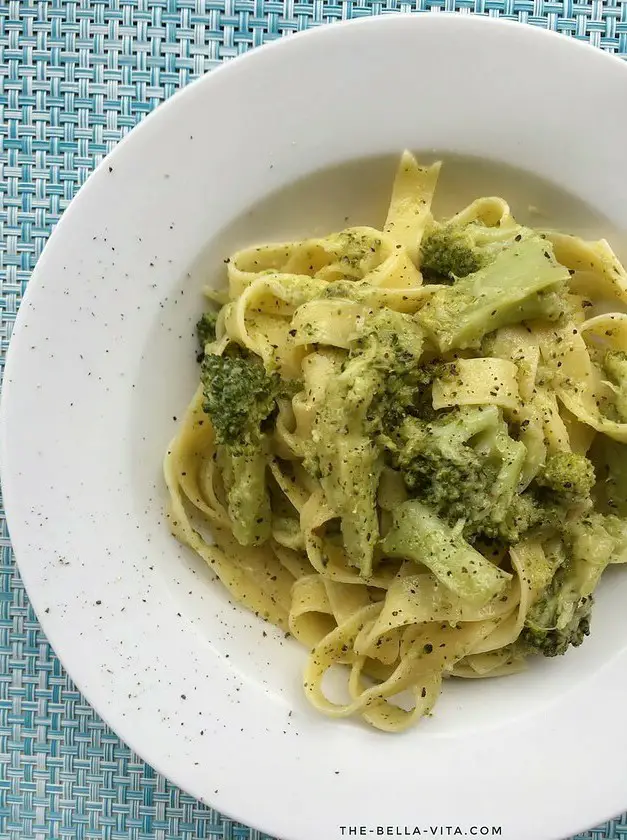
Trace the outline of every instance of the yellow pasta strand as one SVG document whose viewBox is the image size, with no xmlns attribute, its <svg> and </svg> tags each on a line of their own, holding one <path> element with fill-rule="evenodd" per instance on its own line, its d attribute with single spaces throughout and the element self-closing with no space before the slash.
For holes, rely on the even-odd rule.
<svg viewBox="0 0 627 840">
<path fill-rule="evenodd" d="M 476 679 L 515 674 L 526 667 L 527 650 L 519 641 L 532 607 L 553 578 L 560 539 L 548 524 L 491 544 L 485 533 L 467 548 L 505 581 L 500 591 L 475 603 L 457 593 L 445 574 L 432 575 L 423 544 L 397 559 L 384 538 L 393 530 L 397 508 L 420 501 L 437 523 L 435 500 L 421 498 L 399 459 L 399 421 L 371 407 L 400 387 L 409 416 L 425 439 L 434 432 L 428 416 L 464 417 L 476 406 L 488 409 L 513 439 L 509 457 L 518 468 L 508 496 L 539 487 L 547 459 L 564 452 L 598 457 L 598 478 L 627 442 L 627 383 L 608 368 L 608 357 L 621 363 L 627 350 L 627 313 L 607 310 L 627 307 L 627 273 L 606 241 L 591 242 L 552 231 L 544 235 L 558 262 L 570 270 L 570 279 L 546 292 L 560 300 L 564 312 L 558 320 L 523 319 L 489 333 L 464 353 L 439 354 L 412 317 L 443 285 L 424 283 L 420 270 L 420 243 L 433 227 L 432 204 L 441 165 L 421 166 L 409 151 L 399 161 L 383 231 L 364 225 L 300 241 L 244 247 L 227 264 L 228 289 L 205 289 L 208 299 L 221 307 L 206 354 L 252 358 L 285 384 L 259 428 L 264 443 L 256 476 L 270 499 L 263 545 L 240 545 L 234 522 L 227 446 L 204 409 L 209 398 L 200 383 L 163 461 L 169 500 L 168 520 L 173 536 L 203 559 L 235 601 L 289 633 L 309 650 L 302 683 L 306 697 L 316 709 L 332 718 L 355 716 L 385 732 L 399 732 L 432 712 L 445 677 Z M 394 378 L 379 358 L 375 390 L 365 375 L 356 374 L 349 403 L 362 425 L 358 430 L 342 417 L 343 406 L 334 405 L 338 422 L 321 423 L 330 387 L 369 339 L 368 322 L 385 310 L 402 313 L 386 346 L 402 345 L 405 328 L 415 339 Z M 503 198 L 483 196 L 462 209 L 447 222 L 461 228 L 470 224 L 478 246 L 506 247 L 521 230 Z M 579 536 L 578 550 L 618 564 L 627 562 L 627 551 L 613 531 L 602 538 Z M 365 508 L 347 506 L 348 483 L 342 471 L 348 458 L 359 459 L 364 451 L 372 456 L 368 469 L 353 472 L 369 488 Z M 344 523 L 358 519 L 373 538 L 367 563 L 350 545 Z M 450 552 L 467 525 L 463 508 L 456 523 L 446 524 Z M 404 393 L 404 375 L 432 369 L 436 371 Z M 489 434 L 478 434 L 486 458 L 498 458 Z M 343 701 L 333 695 L 326 680 L 342 676 Z M 506 469 L 495 481 L 496 490 L 507 483 Z M 350 446 L 357 436 L 364 446 Z"/>
</svg>

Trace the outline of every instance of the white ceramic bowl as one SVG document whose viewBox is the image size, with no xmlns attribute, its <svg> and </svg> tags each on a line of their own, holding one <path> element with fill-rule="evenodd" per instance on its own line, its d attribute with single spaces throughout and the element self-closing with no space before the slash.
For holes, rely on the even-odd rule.
<svg viewBox="0 0 627 840">
<path fill-rule="evenodd" d="M 472 167 L 454 160 L 444 174 L 442 204 L 477 193 L 503 191 L 523 219 L 532 205 L 563 226 L 618 235 L 627 230 L 627 180 L 623 177 L 627 128 L 627 66 L 578 43 L 527 27 L 456 16 L 379 17 L 320 29 L 256 51 L 190 85 L 137 128 L 90 178 L 52 236 L 27 290 L 9 352 L 2 411 L 3 480 L 10 527 L 22 575 L 47 635 L 70 674 L 104 719 L 148 762 L 191 793 L 242 820 L 288 840 L 340 840 L 353 825 L 376 837 L 388 828 L 446 837 L 446 825 L 512 840 L 562 838 L 627 808 L 627 575 L 616 573 L 602 588 L 589 641 L 559 661 L 539 662 L 525 675 L 492 681 L 449 683 L 434 717 L 401 736 L 382 735 L 350 721 L 330 721 L 308 709 L 300 688 L 304 651 L 229 602 L 203 565 L 170 537 L 164 521 L 160 458 L 195 384 L 193 325 L 201 308 L 200 284 L 223 282 L 222 259 L 237 245 L 342 227 L 345 220 L 381 224 L 396 157 L 405 146 L 422 153 L 474 156 L 490 162 Z"/>
</svg>

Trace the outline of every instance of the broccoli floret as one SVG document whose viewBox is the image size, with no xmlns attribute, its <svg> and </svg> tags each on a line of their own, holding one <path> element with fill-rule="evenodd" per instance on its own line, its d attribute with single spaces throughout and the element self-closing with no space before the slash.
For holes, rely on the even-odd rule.
<svg viewBox="0 0 627 840">
<path fill-rule="evenodd" d="M 545 468 L 524 492 L 519 492 L 526 453 L 524 445 L 510 436 L 507 426 L 496 406 L 456 409 L 427 421 L 410 415 L 411 407 L 396 428 L 380 438 L 388 450 L 392 466 L 399 470 L 411 495 L 427 504 L 452 526 L 462 520 L 464 537 L 472 542 L 485 538 L 513 545 L 531 530 L 561 533 L 575 510 L 584 511 L 591 507 L 590 495 L 595 479 L 592 464 L 583 456 L 561 452 L 549 458 Z"/>
<path fill-rule="evenodd" d="M 385 435 L 392 434 L 408 416 L 428 421 L 448 413 L 448 409 L 436 411 L 433 407 L 432 386 L 435 380 L 451 373 L 451 366 L 441 361 L 435 361 L 424 364 L 419 363 L 416 358 L 399 351 L 395 354 L 389 365 L 370 414 L 373 429 Z"/>
<path fill-rule="evenodd" d="M 595 482 L 594 468 L 591 462 L 584 456 L 571 453 L 556 453 L 548 457 L 546 464 L 525 492 L 513 496 L 500 531 L 501 535 L 510 534 L 515 542 L 529 531 L 536 529 L 540 531 L 561 534 L 568 528 L 574 512 L 582 513 L 592 508 L 591 491 Z"/>
<path fill-rule="evenodd" d="M 603 363 L 604 370 L 614 386 L 615 398 L 614 404 L 617 413 L 622 421 L 627 422 L 627 353 L 620 351 L 608 351 L 605 355 Z"/>
<path fill-rule="evenodd" d="M 392 525 L 381 545 L 386 556 L 406 558 L 426 565 L 440 581 L 459 596 L 480 606 L 501 595 L 511 576 L 487 559 L 464 540 L 458 530 L 450 527 L 425 505 L 416 500 L 411 500 L 401 504 L 394 513 Z"/>
<path fill-rule="evenodd" d="M 497 409 L 473 409 L 453 413 L 442 420 L 429 423 L 413 418 L 405 418 L 395 437 L 397 447 L 393 454 L 396 466 L 401 472 L 408 488 L 413 494 L 429 503 L 452 524 L 466 517 L 468 497 L 472 495 L 478 508 L 484 508 L 487 501 L 486 492 L 488 481 L 482 461 L 469 444 L 471 438 L 488 428 L 498 417 Z"/>
<path fill-rule="evenodd" d="M 476 245 L 468 227 L 462 227 L 449 224 L 444 226 L 436 225 L 423 237 L 420 250 L 420 268 L 424 276 L 428 279 L 434 279 L 440 282 L 451 282 L 458 278 L 462 278 L 479 270 L 486 263 L 486 257 Z"/>
<path fill-rule="evenodd" d="M 595 483 L 595 475 L 594 468 L 590 460 L 584 456 L 570 452 L 558 452 L 549 456 L 544 467 L 540 471 L 535 479 L 535 483 L 545 491 L 540 493 L 540 499 L 544 496 L 547 500 L 570 506 L 589 502 L 592 489 Z"/>
<path fill-rule="evenodd" d="M 523 532 L 538 524 L 542 515 L 532 498 L 517 493 L 525 453 L 523 445 L 511 439 L 496 407 L 460 409 L 427 423 L 419 419 L 406 417 L 389 444 L 394 465 L 400 471 L 411 494 L 432 508 L 452 526 L 462 520 L 464 537 L 471 540 L 486 537 L 511 543 L 517 541 Z"/>
<path fill-rule="evenodd" d="M 556 569 L 551 580 L 532 605 L 525 620 L 525 625 L 519 642 L 530 651 L 539 652 L 546 656 L 562 655 L 570 646 L 579 646 L 590 630 L 590 615 L 593 603 L 593 593 L 603 572 L 609 563 L 622 560 L 625 543 L 624 527 L 616 527 L 619 520 L 596 513 L 586 516 L 578 517 L 566 523 L 563 529 L 563 542 Z"/>
<path fill-rule="evenodd" d="M 529 531 L 541 527 L 555 529 L 561 520 L 558 520 L 553 511 L 539 505 L 536 500 L 530 492 L 524 492 L 513 497 L 503 519 L 498 524 L 496 528 L 491 529 L 486 526 L 486 534 L 494 538 L 501 538 L 505 543 L 514 544 L 520 541 Z"/>
<path fill-rule="evenodd" d="M 267 374 L 259 358 L 243 351 L 234 351 L 221 356 L 206 353 L 202 362 L 201 377 L 203 388 L 203 411 L 211 417 L 227 496 L 228 509 L 235 537 L 243 545 L 260 544 L 270 536 L 271 524 L 270 502 L 265 482 L 267 437 L 263 430 L 264 424 L 275 410 L 277 398 L 285 394 L 287 385 L 275 374 Z"/>
<path fill-rule="evenodd" d="M 458 280 L 453 287 L 438 289 L 415 315 L 441 353 L 455 348 L 477 347 L 484 336 L 503 326 L 537 318 L 557 319 L 565 309 L 563 286 L 569 275 L 568 270 L 556 262 L 549 243 L 538 236 L 530 236 L 518 242 L 514 241 L 498 253 L 494 260 L 476 272 Z"/>
<path fill-rule="evenodd" d="M 207 311 L 201 316 L 196 325 L 196 332 L 199 348 L 198 361 L 202 361 L 205 352 L 205 348 L 208 343 L 215 341 L 216 337 L 216 325 L 218 313 L 214 311 Z"/>
<path fill-rule="evenodd" d="M 359 357 L 364 365 L 371 367 L 376 373 L 376 383 L 373 398 L 365 417 L 370 435 L 387 434 L 401 423 L 407 414 L 420 413 L 420 408 L 427 408 L 422 404 L 426 389 L 438 374 L 437 370 L 444 367 L 440 364 L 422 365 L 420 361 L 424 338 L 422 331 L 414 319 L 408 315 L 387 309 L 382 309 L 370 317 L 352 356 L 355 360 Z M 429 392 L 429 411 L 433 411 Z"/>
<path fill-rule="evenodd" d="M 527 616 L 526 623 L 519 640 L 522 646 L 530 652 L 536 652 L 548 657 L 564 654 L 570 646 L 576 647 L 581 645 L 584 639 L 590 633 L 590 615 L 593 603 L 593 596 L 579 597 L 577 593 L 564 593 L 560 584 L 561 576 L 556 574 L 551 585 L 540 600 L 532 607 Z"/>
<path fill-rule="evenodd" d="M 571 545 L 572 556 L 558 567 L 547 586 L 536 599 L 527 614 L 519 642 L 523 649 L 550 657 L 565 653 L 570 646 L 579 647 L 590 631 L 590 616 L 593 604 L 592 592 L 603 570 L 609 561 L 608 551 L 599 563 L 588 562 L 594 557 L 589 553 L 583 554 Z"/>
<path fill-rule="evenodd" d="M 490 226 L 478 221 L 463 223 L 453 221 L 444 224 L 434 223 L 422 238 L 420 253 L 420 268 L 425 278 L 439 283 L 453 282 L 477 271 L 494 260 L 498 253 L 511 244 L 533 234 L 532 230 L 515 225 L 502 227 L 498 225 Z"/>
<path fill-rule="evenodd" d="M 285 385 L 277 374 L 267 374 L 260 359 L 253 354 L 237 352 L 220 356 L 208 353 L 202 362 L 201 377 L 204 398 L 203 409 L 210 417 L 216 434 L 216 441 L 221 444 L 238 445 L 258 441 L 261 425 L 274 410 L 277 398 L 285 392 Z"/>
</svg>

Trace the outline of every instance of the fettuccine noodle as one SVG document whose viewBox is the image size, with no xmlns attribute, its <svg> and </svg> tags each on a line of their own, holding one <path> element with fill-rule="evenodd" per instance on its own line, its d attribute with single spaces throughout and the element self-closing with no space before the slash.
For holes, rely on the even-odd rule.
<svg viewBox="0 0 627 840">
<path fill-rule="evenodd" d="M 295 637 L 309 652 L 303 679 L 305 697 L 320 711 L 334 718 L 357 715 L 380 730 L 399 731 L 430 712 L 447 677 L 479 678 L 511 674 L 523 669 L 534 644 L 545 653 L 562 652 L 555 636 L 574 624 L 606 564 L 626 559 L 618 521 L 627 513 L 627 485 L 616 466 L 627 437 L 627 275 L 607 242 L 588 242 L 560 233 L 530 231 L 517 224 L 503 198 L 479 198 L 444 224 L 434 221 L 431 208 L 441 164 L 422 166 L 407 152 L 401 157 L 384 228 L 356 227 L 316 239 L 246 248 L 228 261 L 228 292 L 204 351 L 202 380 L 165 458 L 165 476 L 170 497 L 169 523 L 175 537 L 200 555 L 238 603 Z M 238 394 L 250 365 L 277 391 L 255 393 L 256 406 L 268 402 L 255 431 L 234 443 L 223 417 L 217 415 L 208 364 L 235 359 L 243 374 L 230 385 Z M 441 448 L 437 468 L 424 462 L 448 421 L 476 425 L 458 445 L 495 472 L 484 497 L 468 496 L 460 477 L 467 466 Z M 432 267 L 437 231 L 454 229 L 469 237 L 481 260 L 462 276 Z M 550 484 L 549 465 L 574 456 L 594 468 L 595 481 L 587 499 L 574 501 Z M 574 574 L 583 594 L 542 623 L 538 605 L 555 596 L 557 576 Z M 329 697 L 324 677 L 335 665 L 344 673 L 346 700 Z M 488 301 L 478 314 L 469 306 L 450 316 L 450 293 Z M 520 287 L 517 271 L 530 288 L 527 297 L 504 302 L 503 284 Z M 448 457 L 454 470 L 444 502 L 436 492 Z M 586 317 L 600 300 L 610 303 L 615 312 Z M 538 507 L 510 517 L 519 497 Z M 588 627 L 585 614 L 569 644 L 579 644 Z M 553 515 L 559 497 L 569 529 Z M 582 517 L 595 535 L 576 529 Z"/>
</svg>

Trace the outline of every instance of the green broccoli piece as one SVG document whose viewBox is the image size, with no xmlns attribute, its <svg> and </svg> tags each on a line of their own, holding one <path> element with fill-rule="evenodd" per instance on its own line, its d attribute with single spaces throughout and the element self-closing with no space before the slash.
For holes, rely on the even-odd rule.
<svg viewBox="0 0 627 840">
<path fill-rule="evenodd" d="M 486 255 L 476 246 L 469 227 L 463 227 L 450 224 L 444 226 L 438 225 L 434 226 L 422 239 L 420 251 L 420 268 L 425 278 L 434 280 L 438 282 L 450 282 L 476 272 L 487 262 Z"/>
<path fill-rule="evenodd" d="M 267 419 L 275 409 L 276 399 L 284 393 L 285 385 L 277 374 L 267 374 L 260 359 L 253 354 L 237 351 L 222 356 L 207 354 L 202 362 L 201 379 L 203 386 L 203 410 L 210 416 L 216 435 L 218 444 L 239 445 L 258 441 L 261 423 Z"/>
<path fill-rule="evenodd" d="M 368 362 L 372 364 L 379 373 L 387 376 L 390 372 L 401 371 L 408 365 L 417 365 L 423 349 L 425 335 L 412 316 L 386 308 L 373 312 L 367 319 L 360 337 L 356 342 L 353 356 L 360 354 L 368 357 Z"/>
<path fill-rule="evenodd" d="M 604 435 L 597 435 L 590 450 L 590 456 L 596 467 L 597 482 L 594 491 L 596 507 L 603 512 L 616 514 L 622 517 L 627 517 L 627 446 Z"/>
<path fill-rule="evenodd" d="M 399 469 L 411 494 L 428 505 L 452 526 L 462 520 L 464 537 L 470 540 L 486 537 L 511 543 L 517 541 L 523 532 L 539 523 L 540 513 L 536 504 L 530 498 L 517 494 L 525 453 L 524 446 L 511 438 L 497 408 L 492 406 L 461 409 L 427 423 L 417 418 L 406 418 L 388 444 L 394 466 Z"/>
<path fill-rule="evenodd" d="M 525 624 L 519 639 L 521 646 L 529 652 L 537 652 L 547 657 L 551 657 L 564 654 L 570 646 L 576 647 L 581 645 L 584 639 L 590 632 L 590 615 L 593 603 L 593 596 L 581 596 L 564 582 L 565 574 L 556 573 L 550 585 L 539 600 L 534 604 L 528 613 Z"/>
<path fill-rule="evenodd" d="M 227 506 L 234 536 L 241 545 L 261 545 L 271 536 L 271 508 L 266 481 L 266 471 L 268 456 L 268 439 L 261 435 L 256 445 L 251 442 L 235 446 L 217 445 L 217 462 L 220 469 L 227 497 Z"/>
<path fill-rule="evenodd" d="M 215 341 L 216 337 L 216 326 L 218 313 L 214 311 L 207 311 L 201 316 L 196 325 L 196 332 L 199 349 L 198 361 L 201 362 L 205 352 L 205 348 L 208 343 Z"/>
<path fill-rule="evenodd" d="M 497 470 L 492 493 L 499 501 L 499 512 L 493 512 L 493 519 L 502 520 L 517 491 L 520 482 L 522 470 L 525 460 L 526 450 L 523 444 L 510 437 L 507 423 L 500 417 L 499 422 L 487 431 L 477 440 L 476 449 L 482 453 L 488 458 L 488 463 L 495 465 Z"/>
<path fill-rule="evenodd" d="M 559 527 L 561 521 L 553 511 L 543 507 L 538 504 L 532 493 L 524 492 L 514 496 L 504 517 L 495 527 L 485 526 L 486 534 L 495 539 L 500 539 L 510 545 L 520 541 L 528 532 L 538 528 L 547 528 L 554 530 Z"/>
<path fill-rule="evenodd" d="M 548 457 L 546 464 L 525 492 L 512 496 L 504 519 L 495 531 L 485 531 L 492 536 L 499 536 L 509 542 L 515 542 L 529 531 L 536 529 L 541 532 L 563 534 L 573 516 L 574 511 L 584 512 L 592 508 L 591 491 L 595 482 L 594 469 L 591 462 L 584 456 L 571 453 L 557 453 Z"/>
<path fill-rule="evenodd" d="M 584 456 L 570 452 L 558 452 L 548 457 L 545 465 L 535 478 L 535 483 L 544 491 L 539 494 L 541 498 L 568 506 L 583 504 L 590 501 L 591 492 L 596 480 L 594 468 L 590 460 Z"/>
<path fill-rule="evenodd" d="M 407 417 L 419 418 L 426 421 L 434 420 L 438 416 L 448 413 L 447 408 L 437 411 L 433 408 L 432 385 L 436 379 L 451 374 L 451 365 L 440 361 L 433 361 L 422 365 L 415 357 L 409 356 L 399 349 L 390 362 L 370 415 L 371 426 L 379 433 L 386 435 L 393 433 Z"/>
<path fill-rule="evenodd" d="M 549 457 L 545 466 L 527 489 L 521 494 L 515 493 L 511 499 L 504 519 L 498 523 L 497 528 L 486 528 L 485 533 L 494 537 L 499 537 L 507 542 L 516 542 L 529 532 L 535 530 L 543 534 L 564 534 L 574 514 L 588 511 L 592 506 L 591 491 L 595 480 L 593 467 L 586 457 L 569 453 L 558 453 Z"/>
<path fill-rule="evenodd" d="M 463 484 L 472 485 L 473 491 L 478 492 L 486 483 L 481 459 L 469 444 L 472 438 L 484 431 L 498 421 L 498 409 L 492 407 L 461 410 L 429 423 L 410 417 L 406 418 L 398 431 L 396 438 L 395 464 L 401 471 L 409 489 L 426 498 L 430 498 L 435 508 L 440 510 L 444 502 L 455 507 L 451 518 L 454 522 L 465 516 L 464 489 Z M 455 503 L 459 497 L 462 506 L 457 510 Z"/>
<path fill-rule="evenodd" d="M 457 530 L 450 527 L 425 505 L 414 499 L 401 504 L 393 514 L 393 524 L 380 545 L 386 556 L 405 558 L 426 565 L 439 580 L 459 597 L 481 606 L 500 596 L 511 579 L 511 575 L 503 571 L 468 544 Z"/>
<path fill-rule="evenodd" d="M 623 563 L 627 562 L 627 523 L 624 518 L 611 514 L 603 516 L 603 524 L 608 534 L 614 541 L 614 546 L 610 563 Z"/>
<path fill-rule="evenodd" d="M 614 386 L 615 396 L 614 405 L 621 421 L 627 422 L 627 353 L 620 351 L 609 351 L 605 354 L 603 365 L 605 372 Z"/>
<path fill-rule="evenodd" d="M 441 352 L 457 348 L 477 347 L 485 335 L 503 326 L 537 318 L 557 319 L 566 307 L 563 292 L 564 283 L 569 277 L 568 270 L 555 261 L 550 243 L 538 236 L 530 236 L 505 246 L 491 262 L 474 273 L 458 280 L 453 287 L 438 289 L 425 303 L 415 317 Z"/>
<path fill-rule="evenodd" d="M 440 283 L 452 282 L 476 272 L 481 268 L 492 262 L 499 252 L 513 243 L 535 234 L 529 229 L 518 226 L 489 226 L 477 220 L 464 224 L 449 222 L 444 224 L 436 223 L 426 232 L 421 241 L 420 256 L 420 267 L 423 274 L 427 279 Z"/>
<path fill-rule="evenodd" d="M 595 479 L 592 464 L 583 456 L 561 452 L 549 458 L 544 469 L 524 492 L 519 493 L 526 454 L 525 444 L 513 439 L 497 407 L 486 407 L 469 407 L 450 411 L 428 421 L 406 414 L 396 428 L 380 436 L 381 443 L 388 449 L 392 466 L 399 470 L 411 495 L 428 505 L 451 526 L 462 521 L 464 538 L 472 542 L 485 538 L 513 545 L 532 529 L 561 533 L 573 510 L 591 507 L 590 495 Z"/>
<path fill-rule="evenodd" d="M 359 356 L 346 362 L 343 369 L 336 364 L 336 371 L 328 377 L 324 400 L 319 402 L 312 433 L 316 467 L 325 496 L 336 516 L 340 517 L 344 545 L 349 562 L 358 567 L 362 575 L 366 577 L 372 573 L 373 555 L 379 532 L 376 510 L 376 495 L 381 466 L 378 448 L 367 433 L 365 415 L 372 400 L 378 384 L 378 373 Z"/>
<path fill-rule="evenodd" d="M 595 511 L 585 516 L 573 519 L 566 524 L 565 536 L 574 564 L 574 571 L 577 576 L 577 586 L 584 596 L 591 594 L 595 588 L 603 571 L 614 559 L 617 551 L 621 549 L 624 542 L 624 530 L 616 527 L 617 517 L 605 517 Z"/>
<path fill-rule="evenodd" d="M 593 593 L 603 572 L 611 562 L 616 562 L 624 550 L 625 534 L 623 527 L 616 528 L 617 519 L 593 513 L 582 518 L 577 518 L 566 523 L 563 530 L 564 540 L 554 575 L 546 587 L 532 605 L 527 615 L 519 642 L 529 650 L 552 656 L 563 654 L 570 646 L 579 646 L 590 632 L 590 615 L 593 604 Z"/>
<path fill-rule="evenodd" d="M 366 577 L 371 574 L 374 554 L 379 532 L 376 504 L 379 477 L 382 467 L 381 450 L 373 432 L 379 414 L 373 406 L 384 389 L 388 376 L 416 365 L 422 351 L 423 333 L 412 317 L 391 310 L 383 309 L 373 314 L 367 321 L 362 335 L 347 358 L 341 362 L 336 358 L 335 373 L 329 376 L 324 400 L 319 403 L 312 435 L 314 443 L 316 465 L 327 501 L 340 518 L 344 545 L 349 560 Z"/>
<path fill-rule="evenodd" d="M 268 441 L 262 427 L 275 410 L 277 398 L 285 394 L 287 385 L 275 374 L 267 374 L 260 359 L 252 354 L 237 350 L 221 356 L 209 353 L 204 356 L 201 369 L 201 379 L 203 387 L 203 410 L 211 419 L 218 449 L 218 459 L 222 469 L 229 511 L 235 537 L 243 545 L 254 545 L 262 543 L 270 536 L 271 526 L 270 500 L 267 491 L 265 478 Z"/>
</svg>

